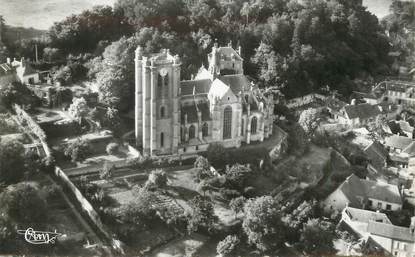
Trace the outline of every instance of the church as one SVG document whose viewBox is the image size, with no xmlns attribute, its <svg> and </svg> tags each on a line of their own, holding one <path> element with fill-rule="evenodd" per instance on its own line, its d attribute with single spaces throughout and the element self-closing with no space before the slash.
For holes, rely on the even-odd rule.
<svg viewBox="0 0 415 257">
<path fill-rule="evenodd" d="M 164 49 L 159 53 L 144 56 L 140 45 L 135 52 L 135 135 L 137 144 L 146 156 L 171 155 L 183 155 L 205 151 L 210 143 L 219 142 L 225 147 L 240 147 L 243 142 L 247 144 L 253 142 L 262 141 L 270 136 L 273 130 L 273 111 L 274 107 L 272 95 L 267 96 L 243 73 L 243 60 L 240 47 L 236 51 L 231 44 L 219 47 L 216 42 L 208 56 L 209 68 L 201 67 L 194 79 L 180 81 L 181 63 L 178 55 L 172 55 L 168 49 Z"/>
</svg>

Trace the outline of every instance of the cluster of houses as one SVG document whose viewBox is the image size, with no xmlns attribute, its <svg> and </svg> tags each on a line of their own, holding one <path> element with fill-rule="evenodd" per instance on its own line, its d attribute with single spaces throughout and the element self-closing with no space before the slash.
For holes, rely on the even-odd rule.
<svg viewBox="0 0 415 257">
<path fill-rule="evenodd" d="M 410 118 L 412 109 L 415 105 L 415 82 L 399 81 L 384 81 L 368 93 L 354 92 L 349 103 L 344 102 L 333 96 L 327 96 L 323 99 L 314 95 L 300 99 L 299 102 L 305 99 L 304 105 L 310 106 L 313 101 L 320 103 L 318 108 L 327 112 L 329 121 L 349 130 L 364 130 L 369 132 L 367 143 L 361 147 L 368 161 L 367 169 L 369 173 L 365 179 L 360 178 L 353 174 L 346 178 L 322 203 L 326 211 L 341 213 L 341 226 L 347 229 L 364 241 L 394 256 L 407 257 L 415 257 L 415 217 L 413 217 L 410 226 L 405 227 L 393 225 L 387 215 L 402 210 L 404 201 L 414 204 L 415 184 L 415 145 L 414 132 L 415 121 Z M 290 103 L 295 109 L 302 105 L 292 100 Z"/>
</svg>

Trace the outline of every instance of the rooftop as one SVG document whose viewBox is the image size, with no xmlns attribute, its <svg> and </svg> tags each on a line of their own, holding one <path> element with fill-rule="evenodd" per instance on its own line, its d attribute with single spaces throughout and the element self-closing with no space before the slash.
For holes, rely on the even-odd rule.
<svg viewBox="0 0 415 257">
<path fill-rule="evenodd" d="M 367 230 L 371 234 L 384 237 L 394 239 L 405 241 L 414 242 L 415 240 L 414 234 L 412 234 L 409 228 L 405 227 L 396 226 L 392 224 L 388 224 L 374 221 L 369 221 Z"/>
<path fill-rule="evenodd" d="M 381 222 L 387 224 L 392 224 L 386 214 L 380 212 L 376 212 L 368 210 L 366 210 L 350 207 L 345 207 L 344 211 L 350 218 L 353 221 L 363 222 L 367 223 L 370 221 L 374 221 Z"/>
<path fill-rule="evenodd" d="M 400 149 L 402 150 L 409 146 L 413 141 L 412 139 L 407 137 L 395 135 L 391 135 L 393 136 L 387 137 L 385 139 L 385 146 Z"/>
<path fill-rule="evenodd" d="M 359 118 L 361 119 L 365 119 L 373 117 L 375 117 L 381 113 L 377 105 L 372 105 L 368 104 L 364 103 L 366 104 L 351 105 L 347 105 L 344 107 L 349 119 Z"/>
<path fill-rule="evenodd" d="M 338 187 L 343 193 L 347 197 L 351 203 L 351 206 L 359 207 L 361 202 L 357 197 L 362 197 L 365 199 L 370 198 L 398 204 L 402 204 L 402 199 L 398 187 L 395 185 L 368 180 L 360 179 L 356 175 L 352 174 Z"/>
</svg>

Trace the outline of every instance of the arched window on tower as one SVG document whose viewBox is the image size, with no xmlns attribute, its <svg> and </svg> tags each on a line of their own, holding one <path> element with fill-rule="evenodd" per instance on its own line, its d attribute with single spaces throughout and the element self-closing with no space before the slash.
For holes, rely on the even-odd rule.
<svg viewBox="0 0 415 257">
<path fill-rule="evenodd" d="M 157 88 L 157 93 L 158 97 L 161 97 L 162 96 L 163 88 L 163 77 L 159 74 L 158 73 Z"/>
<path fill-rule="evenodd" d="M 168 93 L 170 89 L 169 90 L 168 84 L 169 86 L 169 75 L 167 72 L 166 74 L 163 78 L 164 92 L 164 96 L 167 97 L 168 97 Z"/>
<path fill-rule="evenodd" d="M 160 109 L 160 118 L 165 118 L 165 108 L 163 105 Z"/>
<path fill-rule="evenodd" d="M 164 147 L 164 133 L 162 133 L 164 132 L 160 133 L 160 146 L 163 147 Z"/>
<path fill-rule="evenodd" d="M 193 125 L 192 124 L 189 128 L 189 139 L 191 139 L 195 138 L 195 126 Z"/>
<path fill-rule="evenodd" d="M 244 119 L 242 119 L 241 122 L 241 136 L 245 135 L 244 134 Z"/>
<path fill-rule="evenodd" d="M 232 108 L 231 106 L 227 106 L 224 110 L 223 128 L 223 139 L 228 139 L 232 137 Z"/>
<path fill-rule="evenodd" d="M 167 72 L 164 77 L 164 86 L 168 86 L 169 82 L 169 75 Z"/>
<path fill-rule="evenodd" d="M 251 122 L 251 134 L 256 134 L 257 132 L 257 119 L 254 115 L 254 117 L 252 117 Z"/>
<path fill-rule="evenodd" d="M 208 128 L 208 124 L 206 123 L 205 122 L 202 126 L 202 135 L 203 137 L 207 137 L 208 135 L 208 131 L 209 133 Z"/>
</svg>

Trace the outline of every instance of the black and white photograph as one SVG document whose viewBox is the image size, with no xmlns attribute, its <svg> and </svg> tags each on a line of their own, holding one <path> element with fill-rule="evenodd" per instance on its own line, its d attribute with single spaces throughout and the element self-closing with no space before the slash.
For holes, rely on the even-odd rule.
<svg viewBox="0 0 415 257">
<path fill-rule="evenodd" d="M 345 257 L 415 257 L 415 0 L 0 0 L 0 256 L 9 257 Z"/>
</svg>

